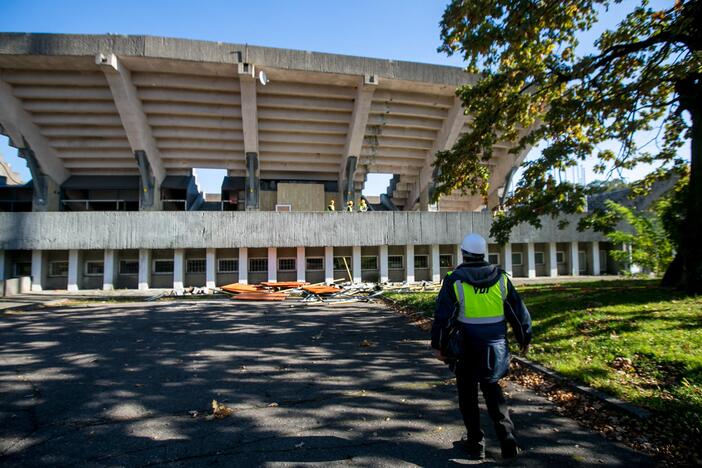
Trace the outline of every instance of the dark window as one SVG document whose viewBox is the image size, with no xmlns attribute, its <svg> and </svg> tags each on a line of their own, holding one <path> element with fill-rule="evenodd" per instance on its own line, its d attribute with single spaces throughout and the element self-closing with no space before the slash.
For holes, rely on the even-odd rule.
<svg viewBox="0 0 702 468">
<path fill-rule="evenodd" d="M 334 266 L 334 270 L 342 270 L 346 271 L 347 265 L 350 270 L 351 268 L 351 257 L 346 256 L 342 257 L 334 257 L 333 260 Z M 345 259 L 346 263 L 345 265 L 344 261 Z"/>
<path fill-rule="evenodd" d="M 86 275 L 91 276 L 96 276 L 104 274 L 104 263 L 101 261 L 87 261 L 86 264 Z"/>
<path fill-rule="evenodd" d="M 154 260 L 154 273 L 159 274 L 164 274 L 173 273 L 174 264 L 173 260 Z"/>
<path fill-rule="evenodd" d="M 204 273 L 206 270 L 206 259 L 189 259 L 186 263 L 186 269 L 187 273 Z"/>
<path fill-rule="evenodd" d="M 268 272 L 268 258 L 249 258 L 249 271 L 253 273 Z"/>
<path fill-rule="evenodd" d="M 389 256 L 388 257 L 388 263 L 389 269 L 394 270 L 402 270 L 404 267 L 403 256 L 401 255 L 391 255 Z"/>
<path fill-rule="evenodd" d="M 306 271 L 322 271 L 324 268 L 324 257 L 307 257 L 306 260 Z"/>
<path fill-rule="evenodd" d="M 139 262 L 136 260 L 120 260 L 119 274 L 129 275 L 138 274 L 139 270 Z"/>
<path fill-rule="evenodd" d="M 414 265 L 415 269 L 427 269 L 428 267 L 428 256 L 426 255 L 418 255 L 414 257 Z"/>
<path fill-rule="evenodd" d="M 453 265 L 453 255 L 449 254 L 443 254 L 439 256 L 440 263 L 440 267 L 443 268 L 451 268 Z"/>
<path fill-rule="evenodd" d="M 279 258 L 278 261 L 278 270 L 281 271 L 295 271 L 296 269 L 296 258 Z"/>
<path fill-rule="evenodd" d="M 49 270 L 48 275 L 54 277 L 63 277 L 67 276 L 68 272 L 68 261 L 54 261 L 49 264 Z"/>
<path fill-rule="evenodd" d="M 220 259 L 218 262 L 218 271 L 221 273 L 229 273 L 238 272 L 238 259 Z"/>
<path fill-rule="evenodd" d="M 363 256 L 361 259 L 361 266 L 362 270 L 372 270 L 374 271 L 378 269 L 378 265 L 377 258 L 376 256 Z"/>
</svg>

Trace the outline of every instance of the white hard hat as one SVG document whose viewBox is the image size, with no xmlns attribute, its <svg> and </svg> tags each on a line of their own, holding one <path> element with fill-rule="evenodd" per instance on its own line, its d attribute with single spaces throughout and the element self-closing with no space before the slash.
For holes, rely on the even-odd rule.
<svg viewBox="0 0 702 468">
<path fill-rule="evenodd" d="M 472 233 L 465 236 L 461 245 L 461 250 L 468 253 L 478 255 L 485 255 L 487 252 L 487 244 L 484 238 L 478 234 Z"/>
</svg>

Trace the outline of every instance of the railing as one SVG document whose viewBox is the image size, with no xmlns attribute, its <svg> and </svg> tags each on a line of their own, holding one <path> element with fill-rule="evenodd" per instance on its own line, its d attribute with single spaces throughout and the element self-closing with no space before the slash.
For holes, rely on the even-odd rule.
<svg viewBox="0 0 702 468">
<path fill-rule="evenodd" d="M 73 199 L 69 200 L 60 200 L 64 208 L 75 206 L 80 206 L 80 204 L 84 204 L 85 211 L 91 211 L 91 204 L 103 203 L 108 204 L 113 204 L 114 202 L 115 210 L 113 211 L 127 211 L 127 203 L 137 203 L 137 209 L 138 207 L 138 202 L 134 201 L 130 201 L 121 199 Z M 106 211 L 102 209 L 101 211 Z"/>
</svg>

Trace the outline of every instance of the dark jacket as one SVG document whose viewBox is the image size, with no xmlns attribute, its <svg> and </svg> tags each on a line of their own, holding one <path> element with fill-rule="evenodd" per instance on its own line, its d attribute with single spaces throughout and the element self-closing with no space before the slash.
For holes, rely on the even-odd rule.
<svg viewBox="0 0 702 468">
<path fill-rule="evenodd" d="M 493 382 L 505 376 L 508 370 L 510 357 L 507 336 L 506 322 L 510 323 L 517 341 L 522 347 L 530 343 L 532 335 L 530 314 L 511 282 L 507 280 L 507 296 L 504 302 L 505 323 L 472 325 L 459 323 L 464 338 L 461 361 L 474 371 L 479 379 Z M 445 344 L 441 342 L 447 335 L 447 327 L 458 303 L 453 286 L 454 282 L 459 280 L 477 287 L 490 287 L 497 283 L 504 271 L 496 266 L 483 261 L 476 261 L 462 264 L 454 271 L 445 277 L 438 296 L 432 329 L 432 347 L 440 351 Z"/>
</svg>

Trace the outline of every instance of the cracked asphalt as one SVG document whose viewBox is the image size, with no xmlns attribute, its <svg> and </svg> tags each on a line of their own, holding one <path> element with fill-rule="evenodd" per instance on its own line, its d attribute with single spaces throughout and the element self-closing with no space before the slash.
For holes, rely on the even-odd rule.
<svg viewBox="0 0 702 468">
<path fill-rule="evenodd" d="M 4 466 L 76 465 L 81 466 L 221 465 L 252 466 L 350 465 L 355 466 L 442 466 L 462 464 L 529 466 L 644 466 L 654 464 L 648 457 L 609 441 L 556 413 L 552 404 L 528 390 L 512 384 L 508 388 L 519 442 L 526 449 L 515 462 L 503 462 L 486 414 L 483 419 L 488 439 L 488 458 L 482 462 L 469 461 L 455 443 L 464 434 L 450 372 L 430 355 L 427 334 L 380 305 L 350 304 L 339 306 L 306 305 L 299 303 L 246 303 L 215 300 L 147 303 L 117 303 L 0 314 L 0 464 Z M 213 398 L 235 410 L 230 417 L 215 420 L 210 417 Z"/>
</svg>

